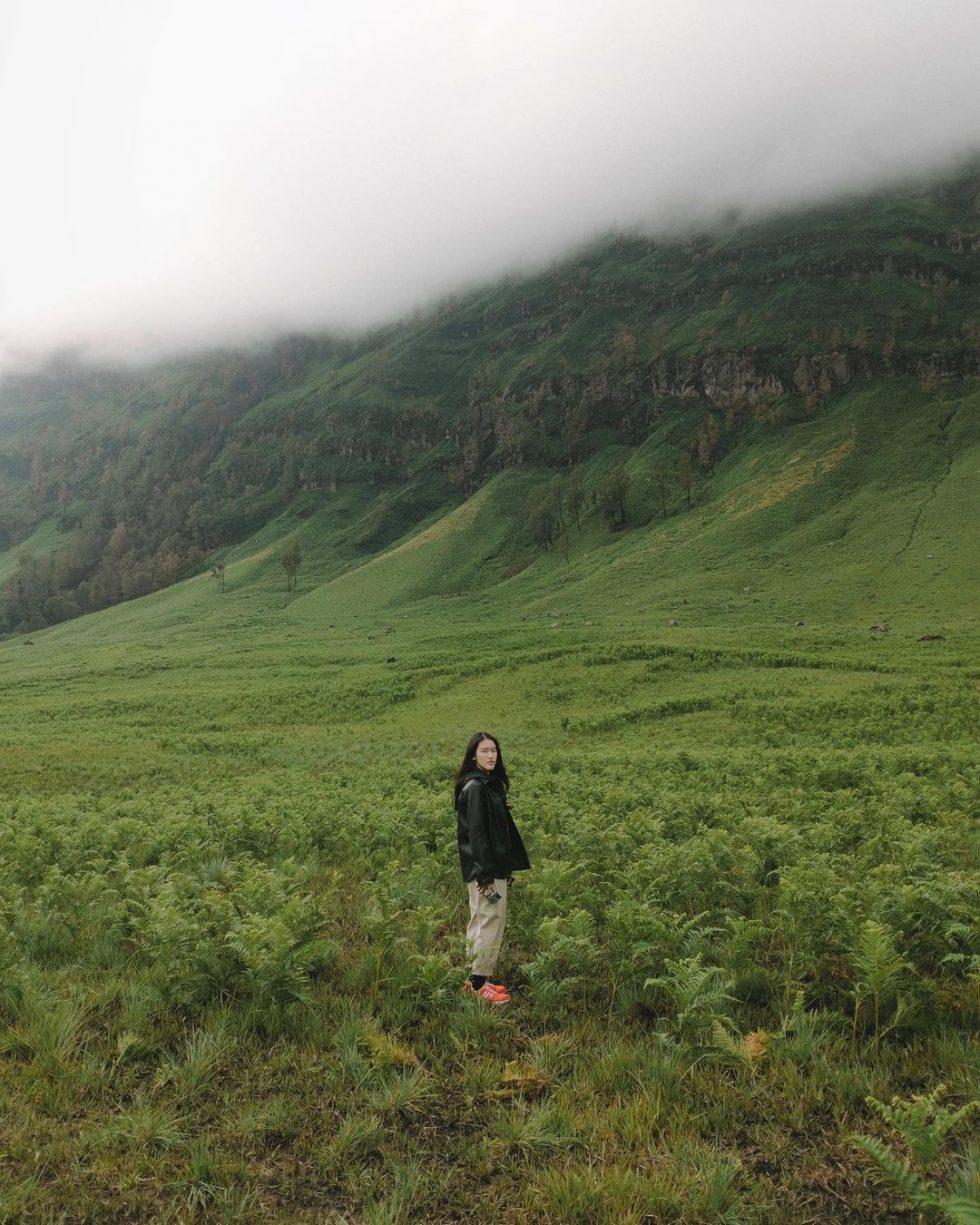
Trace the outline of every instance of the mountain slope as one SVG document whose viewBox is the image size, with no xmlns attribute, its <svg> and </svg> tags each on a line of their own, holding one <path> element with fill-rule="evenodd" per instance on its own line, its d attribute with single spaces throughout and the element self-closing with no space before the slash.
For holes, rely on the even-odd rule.
<svg viewBox="0 0 980 1225">
<path fill-rule="evenodd" d="M 332 504 L 307 520 L 286 514 L 228 554 L 223 592 L 209 573 L 33 637 L 35 651 L 116 644 L 186 644 L 193 652 L 296 632 L 356 652 L 393 624 L 453 626 L 536 624 L 595 635 L 624 626 L 755 626 L 758 632 L 835 624 L 860 628 L 883 622 L 905 638 L 938 632 L 955 636 L 976 632 L 980 563 L 976 542 L 976 480 L 980 467 L 980 391 L 936 397 L 908 383 L 846 394 L 816 420 L 769 432 L 733 451 L 699 489 L 691 510 L 676 486 L 666 520 L 656 503 L 657 437 L 627 454 L 629 527 L 612 533 L 598 508 L 585 507 L 578 528 L 569 520 L 566 551 L 537 549 L 527 542 L 525 506 L 555 476 L 542 469 L 513 469 L 486 482 L 472 497 L 397 544 L 350 568 L 338 557 L 358 507 Z M 304 555 L 296 595 L 288 596 L 281 560 L 285 545 L 298 540 Z M 597 482 L 624 452 L 621 447 L 596 457 L 587 468 L 586 481 Z"/>
<path fill-rule="evenodd" d="M 218 559 L 233 569 L 238 558 L 296 534 L 304 545 L 304 580 L 359 572 L 351 590 L 382 571 L 361 564 L 458 506 L 501 473 L 513 473 L 503 526 L 480 521 L 499 562 L 479 568 L 478 587 L 505 581 L 537 558 L 541 544 L 559 545 L 567 580 L 578 574 L 580 548 L 629 554 L 628 534 L 670 513 L 656 548 L 677 554 L 655 563 L 662 606 L 686 597 L 688 560 L 705 571 L 699 584 L 718 610 L 732 601 L 729 579 L 710 581 L 713 555 L 749 570 L 757 586 L 769 543 L 779 536 L 793 561 L 799 549 L 832 548 L 823 536 L 851 536 L 854 559 L 831 567 L 857 567 L 844 594 L 814 606 L 862 615 L 889 601 L 890 582 L 865 582 L 879 565 L 895 567 L 895 591 L 923 586 L 923 609 L 935 608 L 943 582 L 917 562 L 919 540 L 951 530 L 970 512 L 972 393 L 980 368 L 980 316 L 977 312 L 980 173 L 974 165 L 948 180 L 680 241 L 616 237 L 536 275 L 475 291 L 421 318 L 356 339 L 292 337 L 261 353 L 219 353 L 142 370 L 93 371 L 67 360 L 7 382 L 0 393 L 0 561 L 8 629 L 31 630 L 164 587 Z M 624 541 L 597 514 L 584 534 L 561 523 L 544 469 L 578 475 L 586 500 L 601 503 L 617 460 L 630 480 Z M 692 502 L 709 521 L 693 533 L 677 473 L 687 464 Z M 451 555 L 446 562 L 448 592 L 458 590 L 468 562 Z M 415 574 L 408 588 L 417 598 L 442 590 L 431 576 Z M 969 565 L 952 560 L 948 588 L 955 602 Z M 792 604 L 769 579 L 772 611 L 787 615 Z M 537 563 L 516 586 L 530 590 Z"/>
</svg>

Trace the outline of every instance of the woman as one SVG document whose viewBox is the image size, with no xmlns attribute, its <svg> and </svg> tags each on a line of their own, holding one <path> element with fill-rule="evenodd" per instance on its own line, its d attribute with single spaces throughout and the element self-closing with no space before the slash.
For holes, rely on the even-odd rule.
<svg viewBox="0 0 980 1225">
<path fill-rule="evenodd" d="M 506 919 L 507 891 L 513 872 L 528 869 L 531 864 L 507 803 L 509 780 L 497 739 L 489 733 L 477 732 L 471 737 L 455 779 L 455 798 L 459 854 L 463 878 L 468 883 L 470 916 L 467 932 L 467 945 L 473 957 L 471 973 L 464 987 L 490 1003 L 501 1004 L 511 1001 L 504 985 L 490 978 L 496 966 Z"/>
</svg>

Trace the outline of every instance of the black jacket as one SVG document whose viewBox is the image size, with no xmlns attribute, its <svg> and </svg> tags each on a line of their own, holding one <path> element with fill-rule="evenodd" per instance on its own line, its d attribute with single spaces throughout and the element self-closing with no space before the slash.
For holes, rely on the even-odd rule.
<svg viewBox="0 0 980 1225">
<path fill-rule="evenodd" d="M 507 804 L 503 788 L 482 771 L 475 770 L 465 777 L 456 802 L 459 857 L 464 881 L 476 880 L 479 885 L 489 884 L 495 879 L 505 879 L 514 872 L 531 868 L 527 853 Z"/>
</svg>

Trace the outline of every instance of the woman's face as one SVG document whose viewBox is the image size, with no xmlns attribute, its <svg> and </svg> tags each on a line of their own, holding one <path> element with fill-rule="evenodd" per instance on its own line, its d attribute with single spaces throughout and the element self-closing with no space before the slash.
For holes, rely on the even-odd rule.
<svg viewBox="0 0 980 1225">
<path fill-rule="evenodd" d="M 498 757 L 498 747 L 492 739 L 484 738 L 478 743 L 474 752 L 474 761 L 478 769 L 486 773 L 491 773 L 496 765 Z"/>
</svg>

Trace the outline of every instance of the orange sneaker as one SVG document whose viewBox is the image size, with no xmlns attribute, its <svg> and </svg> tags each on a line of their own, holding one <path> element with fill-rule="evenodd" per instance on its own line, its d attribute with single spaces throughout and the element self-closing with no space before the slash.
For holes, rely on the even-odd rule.
<svg viewBox="0 0 980 1225">
<path fill-rule="evenodd" d="M 485 982 L 478 990 L 468 978 L 464 984 L 464 991 L 471 993 L 489 1003 L 496 1004 L 505 1004 L 510 1002 L 511 998 L 509 994 L 501 984 L 494 984 L 489 981 Z"/>
</svg>

